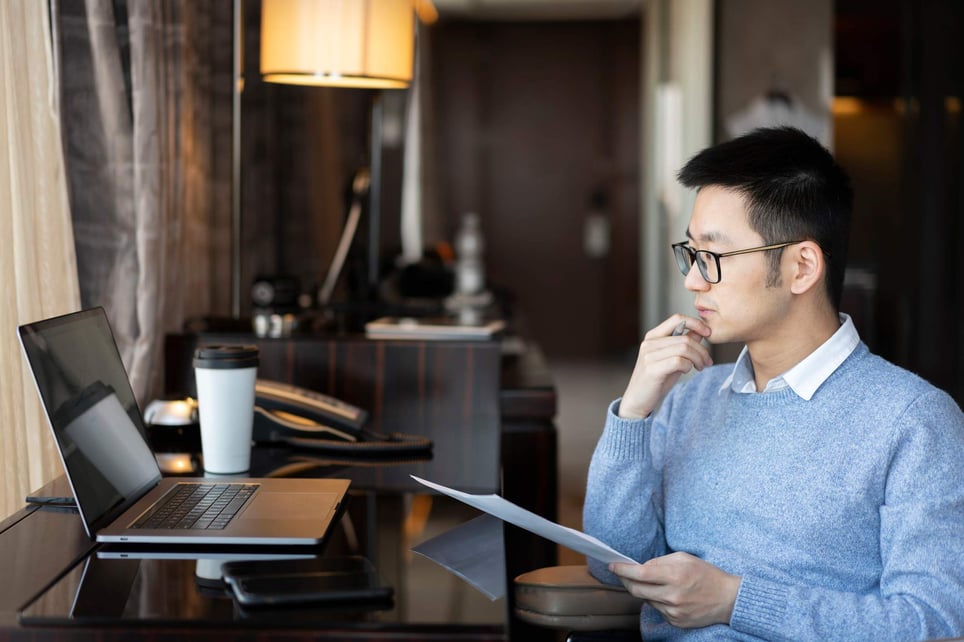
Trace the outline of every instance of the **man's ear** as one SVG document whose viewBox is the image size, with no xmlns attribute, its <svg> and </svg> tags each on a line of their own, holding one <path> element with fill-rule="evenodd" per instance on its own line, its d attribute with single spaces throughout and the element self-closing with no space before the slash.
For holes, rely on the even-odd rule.
<svg viewBox="0 0 964 642">
<path fill-rule="evenodd" d="M 802 294 L 823 283 L 826 266 L 825 258 L 819 246 L 811 241 L 805 241 L 793 247 L 789 257 L 792 261 L 790 286 L 792 294 Z"/>
</svg>

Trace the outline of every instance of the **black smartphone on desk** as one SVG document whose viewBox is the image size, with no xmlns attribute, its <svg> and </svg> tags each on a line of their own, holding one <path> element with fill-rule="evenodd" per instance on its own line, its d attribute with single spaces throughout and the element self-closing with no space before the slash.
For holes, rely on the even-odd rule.
<svg viewBox="0 0 964 642">
<path fill-rule="evenodd" d="M 362 606 L 375 609 L 391 608 L 394 592 L 392 587 L 385 585 L 369 560 L 361 555 L 303 560 L 251 561 L 229 562 L 222 565 L 222 576 L 238 603 L 245 607 L 280 607 L 307 604 L 349 604 L 353 607 Z"/>
</svg>

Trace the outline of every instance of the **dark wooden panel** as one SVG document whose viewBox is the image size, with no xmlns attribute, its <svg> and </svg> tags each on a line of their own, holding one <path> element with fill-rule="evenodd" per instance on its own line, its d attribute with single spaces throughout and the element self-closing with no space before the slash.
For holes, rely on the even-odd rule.
<svg viewBox="0 0 964 642">
<path fill-rule="evenodd" d="M 427 464 L 340 469 L 337 474 L 351 477 L 360 487 L 409 491 L 422 488 L 408 478 L 409 472 L 472 492 L 497 492 L 500 488 L 499 468 L 500 430 L 499 402 L 501 353 L 497 341 L 474 342 L 442 341 L 437 342 L 377 341 L 361 338 L 329 338 L 321 336 L 301 336 L 284 339 L 259 339 L 249 335 L 168 335 L 166 384 L 167 390 L 194 394 L 193 373 L 188 356 L 198 344 L 210 343 L 255 343 L 261 350 L 259 377 L 279 380 L 328 394 L 370 411 L 369 428 L 379 432 L 418 435 L 433 439 L 433 460 Z"/>
<path fill-rule="evenodd" d="M 552 377 L 544 356 L 539 348 L 533 345 L 528 345 L 521 354 L 514 354 L 503 357 L 501 371 L 501 388 L 500 392 L 501 416 L 505 419 L 539 419 L 553 421 L 557 413 L 557 402 L 556 393 Z"/>
</svg>

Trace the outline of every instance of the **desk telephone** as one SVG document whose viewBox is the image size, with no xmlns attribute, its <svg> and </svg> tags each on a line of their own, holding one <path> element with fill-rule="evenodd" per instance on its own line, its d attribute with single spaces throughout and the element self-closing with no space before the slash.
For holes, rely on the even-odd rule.
<svg viewBox="0 0 964 642">
<path fill-rule="evenodd" d="M 277 441 L 279 436 L 290 435 L 332 438 L 348 442 L 356 442 L 369 413 L 362 409 L 327 395 L 289 384 L 258 378 L 256 385 L 254 436 L 256 441 Z"/>
<path fill-rule="evenodd" d="M 369 414 L 362 409 L 330 396 L 290 384 L 259 378 L 256 383 L 256 391 L 253 437 L 254 441 L 267 442 L 283 442 L 295 447 L 373 456 L 429 451 L 433 442 L 427 438 L 396 433 L 383 434 L 364 429 Z"/>
<path fill-rule="evenodd" d="M 431 453 L 433 443 L 428 438 L 397 433 L 383 434 L 366 429 L 368 414 L 365 410 L 343 401 L 318 392 L 286 383 L 259 378 L 256 382 L 253 428 L 254 442 L 283 443 L 299 448 L 331 452 L 346 455 L 377 457 Z M 194 424 L 196 434 L 197 418 L 197 404 L 192 398 L 172 401 L 156 401 L 149 404 L 144 418 L 149 425 L 179 427 L 178 433 L 187 437 L 181 428 Z M 200 446 L 199 437 L 195 436 L 196 448 Z"/>
</svg>

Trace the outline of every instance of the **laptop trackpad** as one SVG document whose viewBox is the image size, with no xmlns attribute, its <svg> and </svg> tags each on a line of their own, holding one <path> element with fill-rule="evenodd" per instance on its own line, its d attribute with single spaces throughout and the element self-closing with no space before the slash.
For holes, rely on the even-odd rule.
<svg viewBox="0 0 964 642">
<path fill-rule="evenodd" d="M 332 493 L 307 492 L 301 493 L 287 491 L 285 492 L 261 492 L 255 495 L 250 506 L 244 511 L 243 518 L 248 519 L 317 519 L 322 518 L 329 514 L 336 500 L 336 494 Z"/>
</svg>

